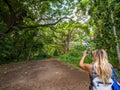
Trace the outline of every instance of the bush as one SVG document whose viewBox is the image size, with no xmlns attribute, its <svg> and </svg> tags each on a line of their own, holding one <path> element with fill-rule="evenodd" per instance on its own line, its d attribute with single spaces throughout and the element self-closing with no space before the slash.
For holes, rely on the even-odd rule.
<svg viewBox="0 0 120 90">
<path fill-rule="evenodd" d="M 43 52 L 42 53 L 34 57 L 33 56 L 33 60 L 39 60 L 51 57 L 51 56 Z"/>
<path fill-rule="evenodd" d="M 71 49 L 71 51 L 67 54 L 60 56 L 59 55 L 59 60 L 65 61 L 64 62 L 69 64 L 75 67 L 79 67 L 79 63 L 81 58 L 83 54 L 83 51 L 86 50 L 86 47 L 80 46 L 75 46 L 75 47 Z M 92 61 L 92 59 L 90 55 L 88 55 L 85 60 L 85 63 L 91 63 Z"/>
</svg>

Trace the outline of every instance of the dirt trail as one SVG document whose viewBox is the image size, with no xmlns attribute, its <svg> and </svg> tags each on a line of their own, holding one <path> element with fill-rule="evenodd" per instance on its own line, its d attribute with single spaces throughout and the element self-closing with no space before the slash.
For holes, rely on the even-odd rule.
<svg viewBox="0 0 120 90">
<path fill-rule="evenodd" d="M 12 64 L 0 66 L 0 90 L 90 90 L 88 89 L 89 85 L 89 78 L 87 73 L 77 70 L 69 66 L 68 66 L 57 60 L 50 59 L 50 60 L 39 61 L 35 61 L 23 63 Z"/>
</svg>

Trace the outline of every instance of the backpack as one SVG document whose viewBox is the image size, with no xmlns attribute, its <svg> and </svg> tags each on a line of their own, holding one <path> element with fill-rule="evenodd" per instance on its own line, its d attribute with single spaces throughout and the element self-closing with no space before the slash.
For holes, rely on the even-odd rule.
<svg viewBox="0 0 120 90">
<path fill-rule="evenodd" d="M 94 69 L 94 66 L 92 64 L 92 78 L 91 76 L 92 80 L 92 82 L 91 80 L 92 85 L 91 89 L 94 90 L 114 90 L 112 88 L 113 82 L 112 78 L 109 79 L 109 83 L 106 85 L 105 86 L 100 78 L 99 78 Z"/>
<path fill-rule="evenodd" d="M 116 72 L 114 69 L 115 68 L 112 68 L 113 76 L 112 74 L 112 79 L 114 82 L 112 86 L 113 88 L 113 90 L 120 90 L 120 82 L 118 82 L 118 79 L 120 81 L 120 77 Z"/>
</svg>

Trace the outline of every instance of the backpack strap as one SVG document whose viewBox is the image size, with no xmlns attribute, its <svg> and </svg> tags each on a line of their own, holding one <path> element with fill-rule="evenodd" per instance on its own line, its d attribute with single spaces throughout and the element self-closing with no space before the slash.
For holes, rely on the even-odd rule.
<svg viewBox="0 0 120 90">
<path fill-rule="evenodd" d="M 112 70 L 112 79 L 113 79 L 119 82 L 120 85 L 120 77 L 114 69 L 113 67 Z"/>
</svg>

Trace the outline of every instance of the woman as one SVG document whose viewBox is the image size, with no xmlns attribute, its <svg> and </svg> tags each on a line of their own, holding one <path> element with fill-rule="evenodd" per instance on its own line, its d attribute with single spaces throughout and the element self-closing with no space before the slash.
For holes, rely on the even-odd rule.
<svg viewBox="0 0 120 90">
<path fill-rule="evenodd" d="M 92 50 L 91 54 L 93 58 L 93 63 L 91 64 L 85 64 L 84 62 L 85 58 L 87 55 L 87 51 L 84 51 L 84 52 L 79 64 L 81 68 L 89 72 L 91 82 L 90 89 L 91 90 L 112 90 L 112 86 L 113 82 L 111 78 L 112 74 L 112 71 L 110 63 L 108 61 L 108 57 L 106 51 L 102 49 L 97 49 L 93 51 Z"/>
</svg>

